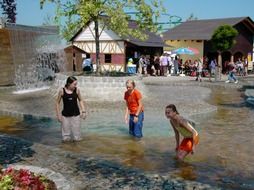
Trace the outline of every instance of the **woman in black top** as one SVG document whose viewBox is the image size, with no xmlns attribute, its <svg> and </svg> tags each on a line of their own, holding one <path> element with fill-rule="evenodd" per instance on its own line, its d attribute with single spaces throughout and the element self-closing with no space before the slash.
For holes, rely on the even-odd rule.
<svg viewBox="0 0 254 190">
<path fill-rule="evenodd" d="M 81 139 L 80 124 L 80 118 L 81 118 L 85 119 L 86 115 L 86 113 L 83 100 L 82 99 L 80 91 L 77 87 L 77 80 L 75 77 L 71 76 L 67 78 L 65 86 L 58 93 L 58 95 L 56 103 L 56 112 L 58 121 L 61 123 L 62 130 L 62 134 L 63 142 L 70 141 L 72 140 L 71 135 L 73 136 L 73 140 L 76 141 L 80 141 Z M 63 108 L 62 112 L 60 112 L 60 108 L 61 98 L 63 101 Z"/>
</svg>

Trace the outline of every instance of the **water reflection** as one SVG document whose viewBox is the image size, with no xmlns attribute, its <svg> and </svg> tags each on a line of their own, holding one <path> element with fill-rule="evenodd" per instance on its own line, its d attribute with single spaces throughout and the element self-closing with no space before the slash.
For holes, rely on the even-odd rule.
<svg viewBox="0 0 254 190">
<path fill-rule="evenodd" d="M 237 91 L 233 89 L 228 89 L 222 93 L 215 91 L 212 96 L 209 102 L 218 106 L 218 110 L 217 113 L 211 115 L 210 119 L 206 119 L 205 121 L 201 121 L 201 125 L 205 125 L 205 130 L 201 130 L 201 137 L 203 137 L 203 146 L 199 146 L 199 154 L 207 156 L 203 171 L 207 168 L 212 172 L 210 174 L 213 180 L 217 179 L 217 182 L 229 188 L 240 189 L 253 189 L 254 185 L 254 181 L 248 179 L 251 179 L 254 173 L 254 166 L 251 155 L 254 155 L 254 141 L 251 137 L 253 134 L 253 110 L 246 107 L 240 91 Z M 243 181 L 248 181 L 248 184 L 247 184 Z M 238 175 L 237 180 L 234 179 Z M 214 172 L 212 168 L 216 169 Z"/>
<path fill-rule="evenodd" d="M 180 162 L 176 160 L 175 161 L 175 165 L 174 165 L 177 170 L 175 173 L 176 176 L 179 176 L 183 178 L 183 179 L 190 180 L 195 180 L 197 179 L 197 175 L 195 166 L 190 164 L 187 162 Z"/>
</svg>

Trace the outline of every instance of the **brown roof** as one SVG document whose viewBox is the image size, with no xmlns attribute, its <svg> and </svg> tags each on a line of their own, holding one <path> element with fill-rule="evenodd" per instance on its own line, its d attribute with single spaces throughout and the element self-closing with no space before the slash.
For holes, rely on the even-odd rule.
<svg viewBox="0 0 254 190">
<path fill-rule="evenodd" d="M 254 24 L 252 20 L 248 17 L 238 17 L 236 18 L 229 18 L 217 19 L 197 20 L 187 21 L 163 33 L 163 39 L 166 40 L 210 40 L 213 34 L 215 29 L 222 25 L 229 25 L 234 26 L 241 22 L 242 22 L 246 25 L 248 25 L 248 27 L 254 34 Z"/>
<path fill-rule="evenodd" d="M 143 32 L 147 35 L 147 39 L 143 41 L 143 40 L 138 39 L 131 36 L 127 37 L 124 37 L 122 38 L 130 43 L 134 44 L 138 46 L 149 47 L 161 47 L 165 46 L 165 45 L 162 38 L 158 35 L 155 33 L 151 32 L 147 30 Z M 129 20 L 129 27 L 134 29 L 135 27 L 136 29 L 137 25 L 135 21 L 131 20 L 130 22 Z"/>
<path fill-rule="evenodd" d="M 68 52 L 72 52 L 73 50 L 79 52 L 80 53 L 84 53 L 84 54 L 88 53 L 78 47 L 74 45 L 70 45 L 66 47 L 65 46 L 64 51 Z"/>
</svg>

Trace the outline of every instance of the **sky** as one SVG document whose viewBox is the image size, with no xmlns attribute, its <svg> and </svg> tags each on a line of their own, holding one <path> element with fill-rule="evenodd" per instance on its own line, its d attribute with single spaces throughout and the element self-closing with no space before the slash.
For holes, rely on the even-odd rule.
<svg viewBox="0 0 254 190">
<path fill-rule="evenodd" d="M 163 3 L 168 15 L 181 17 L 184 22 L 191 14 L 192 14 L 199 19 L 229 18 L 230 17 L 242 17 L 249 16 L 254 21 L 254 0 L 164 0 Z M 40 8 L 39 0 L 16 0 L 17 4 L 17 24 L 29 25 L 34 26 L 41 25 L 45 21 L 48 16 L 53 17 L 55 12 L 54 6 L 50 3 L 46 3 L 42 11 Z M 164 15 L 159 21 L 164 22 L 168 21 L 169 16 Z"/>
</svg>

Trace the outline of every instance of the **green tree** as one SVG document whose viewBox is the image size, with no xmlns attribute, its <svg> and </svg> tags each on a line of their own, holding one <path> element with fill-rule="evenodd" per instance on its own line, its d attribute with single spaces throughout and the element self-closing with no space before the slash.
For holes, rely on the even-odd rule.
<svg viewBox="0 0 254 190">
<path fill-rule="evenodd" d="M 99 24 L 105 23 L 107 24 L 101 27 L 107 27 L 115 32 L 120 36 L 128 36 L 130 35 L 136 38 L 145 40 L 147 37 L 144 33 L 145 29 L 153 32 L 157 32 L 157 25 L 155 24 L 160 14 L 165 11 L 162 7 L 162 2 L 159 0 L 150 0 L 149 2 L 145 0 L 63 0 L 40 0 L 40 4 L 42 9 L 45 2 L 50 2 L 56 4 L 56 20 L 58 20 L 63 36 L 68 40 L 81 28 L 85 26 L 89 22 L 95 22 L 94 32 L 95 30 L 96 54 L 96 59 L 97 73 L 100 72 L 99 51 L 100 53 L 99 44 Z M 129 21 L 131 17 L 126 11 L 131 11 L 135 13 L 134 17 L 137 23 L 137 28 L 129 28 Z M 65 23 L 60 23 L 62 18 L 65 18 Z"/>
<path fill-rule="evenodd" d="M 214 32 L 211 39 L 213 47 L 215 50 L 220 52 L 228 50 L 233 46 L 235 42 L 234 38 L 238 35 L 238 31 L 236 29 L 229 25 L 221 25 L 223 26 L 219 26 Z"/>
<path fill-rule="evenodd" d="M 236 29 L 229 25 L 221 25 L 223 26 L 219 26 L 214 32 L 212 36 L 211 42 L 214 49 L 214 50 L 218 52 L 218 61 L 219 69 L 218 73 L 219 75 L 219 79 L 221 78 L 221 74 L 222 62 L 221 52 L 228 50 L 235 44 L 235 38 L 238 34 L 238 32 Z M 217 78 L 216 79 L 217 81 Z"/>
</svg>

